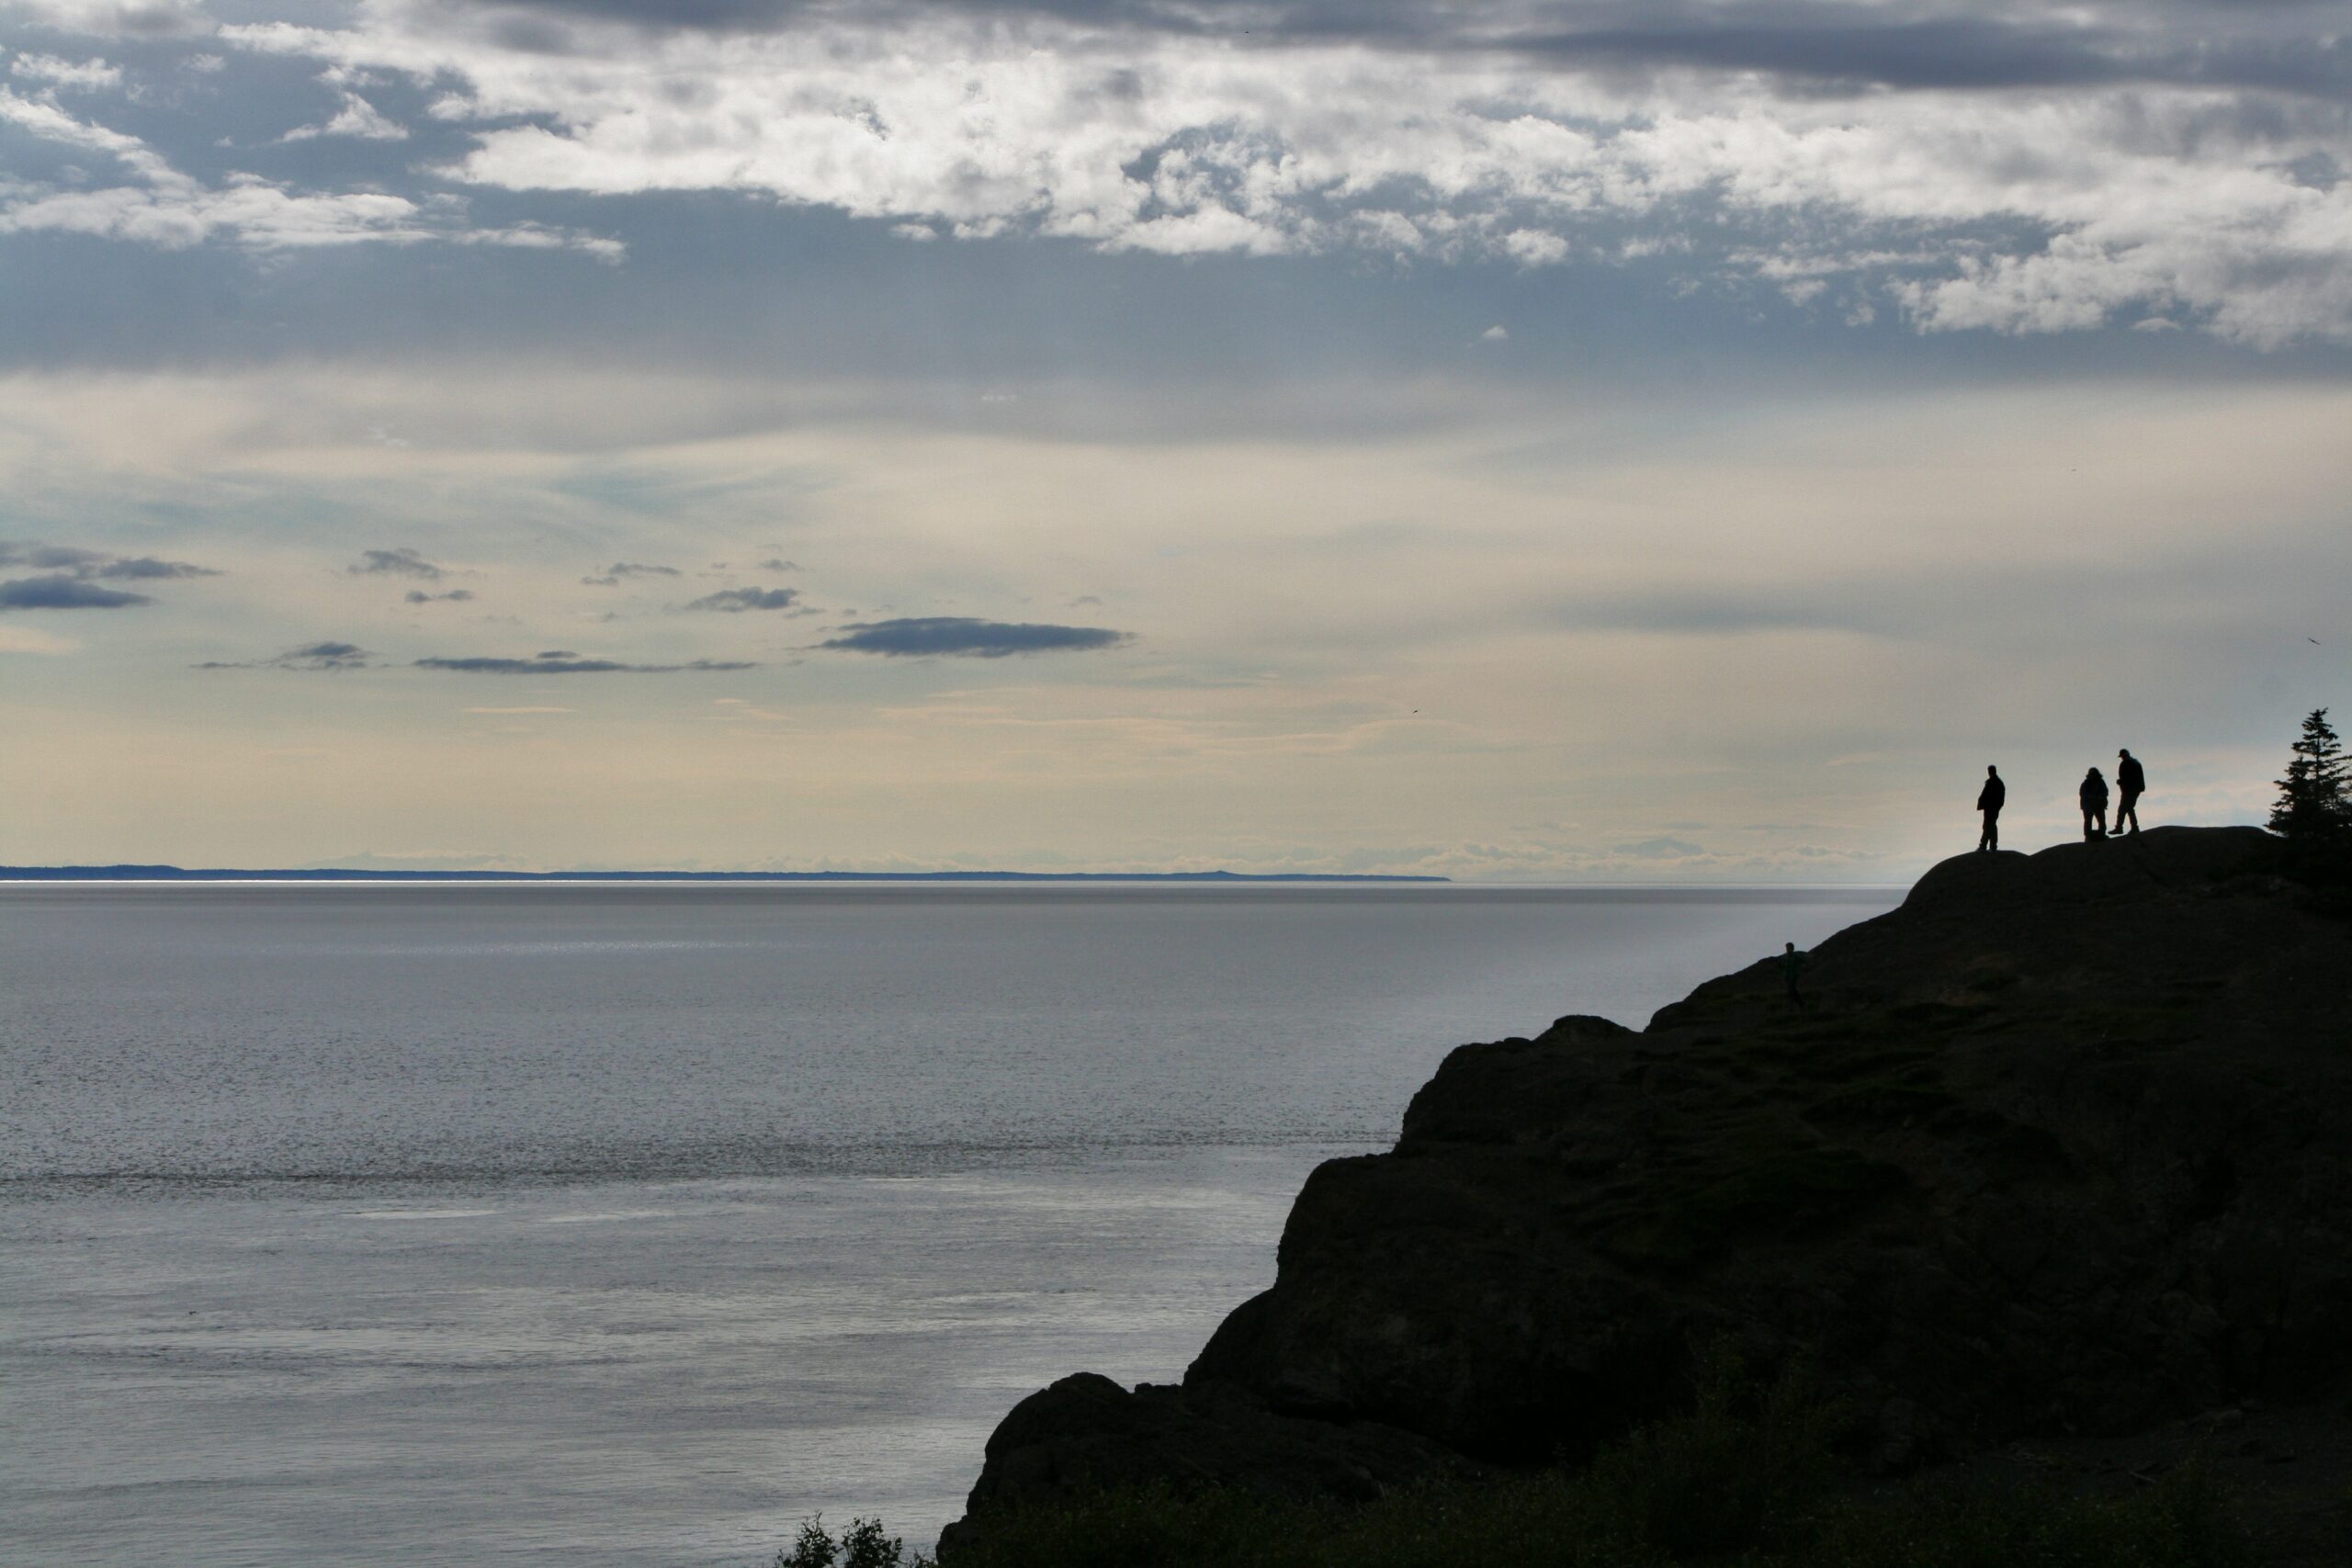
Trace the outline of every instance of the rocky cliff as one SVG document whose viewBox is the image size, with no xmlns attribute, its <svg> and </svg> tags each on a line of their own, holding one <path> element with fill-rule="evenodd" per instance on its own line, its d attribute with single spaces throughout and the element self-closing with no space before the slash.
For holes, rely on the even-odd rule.
<svg viewBox="0 0 2352 1568">
<path fill-rule="evenodd" d="M 2290 1400 L 2343 1388 L 2352 1369 L 2352 928 L 2279 875 L 2278 842 L 2256 829 L 2157 829 L 2136 840 L 1956 858 L 1931 870 L 1896 910 L 1838 934 L 1808 956 L 1804 1006 L 1790 1006 L 1772 959 L 1704 985 L 1636 1032 L 1598 1018 L 1565 1017 L 1538 1037 L 1458 1048 L 1412 1101 L 1393 1153 L 1329 1162 L 1311 1176 L 1287 1222 L 1275 1287 L 1231 1314 L 1177 1387 L 1126 1392 L 1101 1378 L 1070 1377 L 1018 1405 L 994 1436 L 958 1541 L 997 1511 L 1101 1485 L 1154 1478 L 1359 1496 L 1430 1472 L 1570 1457 L 1682 1402 L 1697 1348 L 1728 1337 L 1762 1363 L 1803 1354 L 1860 1418 L 1854 1441 L 1892 1468 L 2022 1435 L 2130 1433 L 2254 1395 Z"/>
</svg>

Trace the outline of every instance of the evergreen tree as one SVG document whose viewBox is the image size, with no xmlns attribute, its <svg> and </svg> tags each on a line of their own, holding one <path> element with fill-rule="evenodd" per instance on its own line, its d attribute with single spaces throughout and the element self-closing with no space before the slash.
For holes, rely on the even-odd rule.
<svg viewBox="0 0 2352 1568">
<path fill-rule="evenodd" d="M 2352 836 L 2352 768 L 2348 768 L 2338 737 L 2327 721 L 2326 708 L 2312 711 L 2303 722 L 2301 739 L 2294 744 L 2287 776 L 2278 782 L 2280 794 L 2267 823 L 2272 830 L 2293 840 L 2319 842 Z"/>
</svg>

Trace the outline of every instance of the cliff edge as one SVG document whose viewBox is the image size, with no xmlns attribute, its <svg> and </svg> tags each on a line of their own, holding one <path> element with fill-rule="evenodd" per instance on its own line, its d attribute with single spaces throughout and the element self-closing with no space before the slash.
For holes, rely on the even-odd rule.
<svg viewBox="0 0 2352 1568">
<path fill-rule="evenodd" d="M 1005 1418 L 946 1555 L 997 1512 L 1131 1481 L 1216 1482 L 1295 1495 L 1365 1495 L 1436 1472 L 1570 1458 L 1680 1404 L 1698 1350 L 1728 1338 L 1761 1365 L 1803 1355 L 1860 1421 L 1853 1440 L 1885 1470 L 2037 1435 L 2124 1436 L 2255 1397 L 2288 1402 L 2342 1391 L 2352 1379 L 2352 928 L 2280 874 L 2280 843 L 2256 829 L 2173 829 L 2123 840 L 1954 858 L 1930 870 L 1896 910 L 1838 933 L 1807 955 L 1803 1007 L 1787 1003 L 1774 960 L 1708 982 L 1634 1032 L 1598 1018 L 1565 1017 L 1538 1037 L 1459 1047 L 1413 1100 L 1392 1153 L 1327 1162 L 1301 1190 L 1280 1246 L 1277 1284 L 1228 1316 L 1177 1387 L 1128 1390 L 1080 1374 L 1030 1397 Z"/>
</svg>

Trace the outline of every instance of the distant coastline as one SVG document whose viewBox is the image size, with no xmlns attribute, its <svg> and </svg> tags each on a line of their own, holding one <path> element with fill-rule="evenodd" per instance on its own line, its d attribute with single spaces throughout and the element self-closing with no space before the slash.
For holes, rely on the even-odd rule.
<svg viewBox="0 0 2352 1568">
<path fill-rule="evenodd" d="M 943 871 L 909 873 L 720 871 L 597 871 L 526 872 L 486 870 L 257 869 L 189 869 L 170 865 L 118 864 L 45 867 L 0 867 L 0 882 L 223 882 L 227 881 L 562 882 L 924 882 L 1043 883 L 1086 882 L 1283 883 L 1447 883 L 1453 879 L 1435 875 L 1311 874 L 1238 874 L 1223 871 L 1191 873 L 1042 873 L 1002 871 Z"/>
</svg>

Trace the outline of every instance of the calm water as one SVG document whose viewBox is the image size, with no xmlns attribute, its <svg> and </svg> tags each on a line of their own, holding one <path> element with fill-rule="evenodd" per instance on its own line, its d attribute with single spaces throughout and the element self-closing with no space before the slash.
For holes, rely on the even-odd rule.
<svg viewBox="0 0 2352 1568">
<path fill-rule="evenodd" d="M 1571 1010 L 1636 1021 L 1706 976 L 1892 907 L 1894 892 L 1658 892 L 1441 887 L 132 886 L 0 888 L 0 1504 L 10 1564 L 763 1564 L 806 1515 L 876 1514 L 922 1545 L 959 1511 L 988 1430 L 1016 1398 L 1069 1370 L 1170 1381 L 1228 1308 L 1272 1280 L 1273 1243 L 1296 1185 L 1317 1160 L 1386 1144 L 1411 1093 L 1455 1043 L 1533 1032 Z"/>
</svg>

